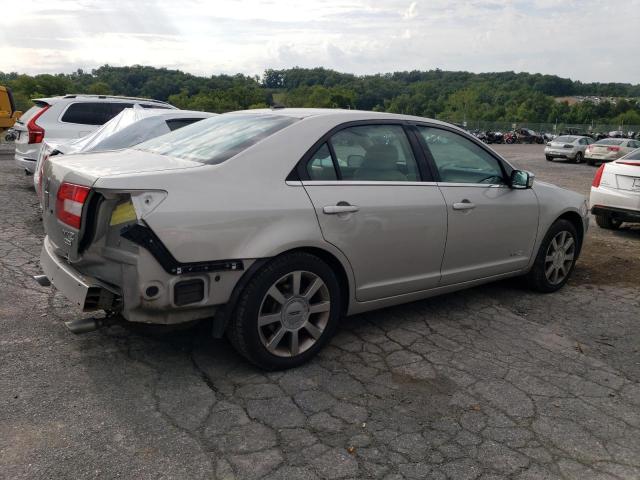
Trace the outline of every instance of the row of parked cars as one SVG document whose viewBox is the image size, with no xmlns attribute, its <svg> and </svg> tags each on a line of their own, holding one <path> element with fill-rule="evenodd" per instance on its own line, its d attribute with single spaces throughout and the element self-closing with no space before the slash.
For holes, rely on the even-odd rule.
<svg viewBox="0 0 640 480">
<path fill-rule="evenodd" d="M 54 142 L 49 133 L 81 96 L 68 96 L 46 101 L 67 104 L 48 120 L 42 104 L 24 120 L 28 137 L 34 128 L 43 130 L 38 142 L 47 144 L 28 165 L 23 162 L 25 149 L 16 156 L 22 169 L 33 164 L 46 235 L 41 256 L 42 275 L 36 278 L 43 285 L 52 284 L 83 311 L 105 311 L 106 318 L 84 318 L 66 322 L 73 332 L 85 332 L 113 322 L 177 325 L 210 319 L 213 336 L 227 335 L 240 354 L 265 369 L 289 368 L 307 361 L 326 344 L 343 316 L 425 298 L 504 278 L 521 276 L 538 292 L 555 292 L 567 282 L 577 261 L 589 222 L 589 208 L 585 196 L 534 179 L 534 174 L 518 169 L 469 133 L 443 122 L 406 115 L 344 110 L 273 108 L 194 117 L 199 112 L 183 112 L 165 104 L 153 118 L 167 127 L 149 135 L 144 104 L 158 105 L 143 99 L 119 99 L 111 103 L 133 103 L 100 129 L 73 142 Z M 604 190 L 613 177 L 603 174 L 598 188 Z M 171 129 L 169 119 L 190 124 Z M 122 129 L 128 118 L 140 118 Z"/>
<path fill-rule="evenodd" d="M 590 165 L 600 164 L 616 160 L 622 157 L 636 149 L 640 148 L 640 140 L 624 138 L 606 138 L 596 141 L 592 138 L 587 136 L 565 135 L 561 135 L 547 143 L 544 151 L 546 159 L 550 161 L 557 159 L 569 160 L 579 164 L 585 161 Z"/>
</svg>

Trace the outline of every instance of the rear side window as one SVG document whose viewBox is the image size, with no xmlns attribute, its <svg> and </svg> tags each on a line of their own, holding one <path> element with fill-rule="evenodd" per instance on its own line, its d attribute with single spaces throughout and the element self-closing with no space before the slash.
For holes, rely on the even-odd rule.
<svg viewBox="0 0 640 480">
<path fill-rule="evenodd" d="M 398 125 L 364 125 L 342 129 L 333 136 L 330 141 L 336 156 L 337 163 L 343 180 L 364 181 L 420 181 L 417 164 L 407 137 L 402 126 Z"/>
<path fill-rule="evenodd" d="M 202 120 L 202 118 L 180 118 L 178 119 L 171 119 L 166 121 L 167 126 L 171 132 L 172 131 L 182 128 L 198 121 Z"/>
<path fill-rule="evenodd" d="M 134 105 L 130 103 L 89 102 L 84 102 L 80 103 L 74 103 L 70 105 L 64 113 L 61 119 L 62 122 L 89 125 L 102 125 L 121 112 L 125 108 L 130 108 Z"/>
<path fill-rule="evenodd" d="M 140 144 L 136 148 L 158 154 L 171 156 L 207 164 L 216 164 L 221 163 L 284 128 L 299 120 L 295 118 L 271 114 L 225 114 L 209 118 Z"/>
<path fill-rule="evenodd" d="M 307 170 L 310 180 L 337 180 L 336 172 L 334 166 L 331 154 L 327 144 L 325 143 L 320 147 L 309 161 L 307 165 Z"/>
</svg>

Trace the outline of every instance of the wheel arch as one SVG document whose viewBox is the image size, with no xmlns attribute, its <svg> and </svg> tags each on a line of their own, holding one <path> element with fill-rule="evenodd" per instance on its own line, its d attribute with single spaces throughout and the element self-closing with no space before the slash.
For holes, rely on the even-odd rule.
<svg viewBox="0 0 640 480">
<path fill-rule="evenodd" d="M 335 254 L 326 249 L 315 246 L 298 246 L 280 252 L 272 256 L 258 259 L 254 262 L 240 279 L 234 288 L 228 302 L 223 306 L 217 310 L 213 318 L 213 322 L 212 333 L 215 338 L 222 338 L 230 317 L 232 315 L 241 292 L 246 286 L 254 275 L 258 273 L 263 266 L 272 260 L 281 256 L 296 252 L 303 252 L 308 253 L 317 257 L 324 261 L 334 271 L 338 278 L 342 302 L 341 306 L 343 315 L 348 314 L 352 302 L 354 285 L 347 266 L 343 263 L 347 260 L 342 260 Z"/>
<path fill-rule="evenodd" d="M 584 239 L 585 234 L 583 220 L 579 213 L 572 211 L 567 211 L 558 217 L 552 224 L 561 219 L 569 221 L 575 228 L 578 235 L 578 243 L 579 247 L 578 251 L 580 252 Z"/>
</svg>

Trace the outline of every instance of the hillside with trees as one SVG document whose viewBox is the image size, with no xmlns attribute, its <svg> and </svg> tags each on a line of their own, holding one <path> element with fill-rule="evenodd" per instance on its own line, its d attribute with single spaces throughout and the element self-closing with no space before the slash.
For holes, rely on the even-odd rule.
<svg viewBox="0 0 640 480">
<path fill-rule="evenodd" d="M 147 97 L 167 101 L 180 108 L 218 112 L 270 106 L 275 103 L 291 107 L 314 107 L 347 108 L 405 113 L 460 122 L 466 119 L 477 121 L 588 123 L 632 124 L 640 125 L 640 85 L 617 83 L 584 83 L 551 75 L 507 72 L 489 73 L 452 72 L 438 70 L 402 72 L 359 76 L 323 68 L 303 69 L 266 70 L 262 76 L 230 75 L 198 76 L 180 71 L 144 66 L 116 67 L 105 65 L 89 73 L 79 70 L 70 74 L 45 74 L 32 76 L 15 73 L 0 73 L 0 84 L 11 87 L 19 107 L 24 110 L 30 106 L 30 98 L 74 93 L 110 94 Z M 573 105 L 556 101 L 554 97 L 587 96 L 611 97 L 614 101 L 582 101 Z"/>
</svg>

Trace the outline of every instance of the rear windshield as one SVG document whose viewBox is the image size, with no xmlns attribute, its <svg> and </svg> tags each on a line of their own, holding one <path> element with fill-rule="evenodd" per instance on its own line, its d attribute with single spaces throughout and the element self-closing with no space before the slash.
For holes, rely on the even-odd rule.
<svg viewBox="0 0 640 480">
<path fill-rule="evenodd" d="M 45 105 L 35 105 L 30 108 L 24 113 L 21 116 L 18 120 L 18 123 L 23 124 L 25 124 L 41 110 Z"/>
<path fill-rule="evenodd" d="M 267 114 L 226 114 L 209 118 L 140 144 L 136 149 L 208 164 L 218 164 L 234 156 L 260 141 L 298 120 L 290 117 Z"/>
<path fill-rule="evenodd" d="M 559 142 L 568 143 L 572 143 L 578 138 L 574 136 L 559 136 L 561 137 L 557 137 L 554 141 Z"/>
<path fill-rule="evenodd" d="M 636 160 L 640 161 L 640 148 L 638 149 L 633 151 L 622 158 L 621 160 Z"/>
<path fill-rule="evenodd" d="M 604 139 L 597 142 L 595 142 L 599 145 L 621 145 L 623 142 L 623 140 L 611 139 Z"/>
</svg>

